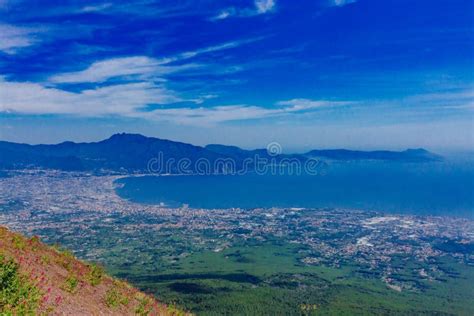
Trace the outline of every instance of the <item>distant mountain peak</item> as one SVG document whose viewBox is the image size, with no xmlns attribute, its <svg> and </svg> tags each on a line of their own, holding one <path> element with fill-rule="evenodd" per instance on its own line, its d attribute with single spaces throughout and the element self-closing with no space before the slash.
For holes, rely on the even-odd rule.
<svg viewBox="0 0 474 316">
<path fill-rule="evenodd" d="M 76 143 L 67 141 L 56 145 L 34 145 L 20 144 L 0 141 L 0 169 L 31 168 L 31 167 L 67 170 L 108 171 L 127 172 L 147 172 L 150 160 L 155 159 L 161 155 L 166 159 L 173 159 L 177 161 L 185 159 L 195 162 L 200 159 L 206 159 L 212 163 L 219 159 L 234 159 L 237 165 L 242 164 L 244 160 L 258 156 L 270 159 L 296 159 L 303 161 L 310 159 L 349 161 L 356 160 L 379 160 L 399 162 L 422 162 L 441 161 L 442 157 L 432 153 L 422 148 L 408 149 L 404 151 L 362 151 L 342 149 L 314 150 L 304 154 L 282 154 L 275 156 L 270 155 L 266 149 L 245 150 L 235 146 L 213 144 L 202 147 L 189 144 L 131 133 L 119 133 L 113 135 L 109 138 L 98 142 L 84 143 Z M 176 170 L 169 170 L 170 174 Z"/>
<path fill-rule="evenodd" d="M 151 138 L 140 134 L 130 133 L 117 133 L 105 140 L 113 140 L 132 141 L 139 141 L 147 139 L 151 139 Z"/>
<path fill-rule="evenodd" d="M 406 149 L 405 152 L 420 153 L 429 153 L 429 151 L 423 148 L 408 148 L 410 149 Z"/>
</svg>

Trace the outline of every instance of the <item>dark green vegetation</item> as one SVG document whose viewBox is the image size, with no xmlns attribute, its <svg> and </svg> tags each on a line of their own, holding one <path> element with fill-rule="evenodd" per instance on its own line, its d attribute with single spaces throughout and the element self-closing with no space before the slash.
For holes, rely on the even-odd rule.
<svg viewBox="0 0 474 316">
<path fill-rule="evenodd" d="M 323 266 L 303 266 L 297 259 L 299 255 L 299 248 L 292 245 L 276 242 L 261 244 L 249 242 L 240 246 L 231 248 L 218 252 L 201 252 L 179 260 L 170 266 L 158 268 L 156 272 L 145 272 L 137 267 L 130 270 L 112 269 L 112 272 L 153 293 L 162 300 L 174 302 L 199 314 L 207 315 L 217 314 L 301 314 L 305 312 L 313 314 L 324 313 L 344 313 L 353 314 L 358 312 L 375 314 L 388 313 L 413 314 L 473 314 L 474 308 L 468 304 L 473 298 L 471 281 L 474 280 L 474 272 L 471 268 L 467 269 L 452 261 L 448 260 L 441 265 L 450 275 L 431 281 L 422 280 L 411 272 L 413 263 L 405 260 L 400 262 L 400 272 L 393 277 L 416 284 L 413 290 L 400 292 L 389 288 L 373 275 L 373 271 L 350 264 L 335 269 Z"/>
<path fill-rule="evenodd" d="M 186 209 L 115 212 L 50 212 L 32 209 L 30 216 L 20 213 L 21 202 L 0 205 L 0 219 L 6 218 L 26 232 L 40 236 L 50 244 L 58 243 L 74 252 L 79 257 L 88 261 L 101 262 L 109 273 L 155 295 L 159 301 L 176 304 L 186 310 L 205 315 L 226 314 L 267 315 L 334 314 L 473 315 L 474 269 L 472 261 L 471 221 L 461 219 L 407 216 L 382 216 L 374 212 L 330 209 L 292 211 L 283 209 L 223 210 L 204 210 Z M 113 308 L 121 308 L 125 303 L 121 294 L 111 290 L 104 293 L 104 305 Z M 88 285 L 101 277 L 102 271 L 91 268 L 85 276 Z M 74 278 L 62 280 L 67 293 L 76 293 Z M 148 305 L 145 300 L 136 306 L 140 314 Z M 24 248 L 22 243 L 13 241 L 16 248 Z"/>
<path fill-rule="evenodd" d="M 20 273 L 18 264 L 11 259 L 7 259 L 2 255 L 0 253 L 0 315 L 23 315 L 32 314 L 37 310 L 41 296 L 40 290 L 31 283 L 26 276 Z"/>
<path fill-rule="evenodd" d="M 75 250 L 80 257 L 101 260 L 111 274 L 127 280 L 141 289 L 154 294 L 160 301 L 174 304 L 201 315 L 230 314 L 259 314 L 286 315 L 339 313 L 406 314 L 445 314 L 472 315 L 474 308 L 470 303 L 474 298 L 472 283 L 474 279 L 474 268 L 456 262 L 450 258 L 440 258 L 437 263 L 441 270 L 430 273 L 432 279 L 420 278 L 420 269 L 428 269 L 428 265 L 400 255 L 395 264 L 396 271 L 391 277 L 397 282 L 402 282 L 410 287 L 399 292 L 396 288 L 389 288 L 380 278 L 382 271 L 352 262 L 342 262 L 338 268 L 324 265 L 305 265 L 300 260 L 307 249 L 277 238 L 260 241 L 255 239 L 241 240 L 228 248 L 213 248 L 213 240 L 219 239 L 219 234 L 212 231 L 195 232 L 176 229 L 153 230 L 126 225 L 121 229 L 96 221 L 82 222 L 89 227 L 86 231 L 78 228 L 62 234 L 52 229 L 39 231 L 42 235 L 47 235 L 50 242 L 59 242 Z M 122 298 L 111 291 L 107 296 L 107 304 L 114 306 L 120 304 Z M 116 217 L 115 222 L 134 222 L 133 217 L 124 218 Z M 156 218 L 141 218 L 143 222 L 153 223 Z"/>
</svg>

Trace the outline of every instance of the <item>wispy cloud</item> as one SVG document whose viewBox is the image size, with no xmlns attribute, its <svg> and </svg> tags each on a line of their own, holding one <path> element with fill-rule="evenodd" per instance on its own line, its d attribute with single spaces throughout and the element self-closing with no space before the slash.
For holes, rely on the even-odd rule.
<svg viewBox="0 0 474 316">
<path fill-rule="evenodd" d="M 121 84 L 85 90 L 77 93 L 67 91 L 56 88 L 46 87 L 38 83 L 6 81 L 2 79 L 0 83 L 0 112 L 32 115 L 51 114 L 84 116 L 89 117 L 116 116 L 145 119 L 159 121 L 168 121 L 181 124 L 198 125 L 210 125 L 229 121 L 261 119 L 301 113 L 324 106 L 332 106 L 332 101 L 314 101 L 301 99 L 279 102 L 277 107 L 267 107 L 248 105 L 223 105 L 208 107 L 191 107 L 147 109 L 148 105 L 165 105 L 178 102 L 189 101 L 198 104 L 216 96 L 207 95 L 194 99 L 184 99 L 176 92 L 168 89 L 162 85 L 145 82 Z"/>
<path fill-rule="evenodd" d="M 176 93 L 165 88 L 165 87 L 146 82 L 123 84 L 87 90 L 75 93 L 55 88 L 49 88 L 36 83 L 24 82 L 12 82 L 0 80 L 0 112 L 8 113 L 31 114 L 66 114 L 92 117 L 105 115 L 132 116 L 147 104 L 166 104 L 183 101 Z"/>
<path fill-rule="evenodd" d="M 291 106 L 290 110 L 291 109 L 295 111 L 306 110 L 320 108 L 336 106 L 347 105 L 353 102 L 343 101 L 333 101 L 319 100 L 315 100 L 299 98 L 300 99 L 294 99 L 283 101 L 276 102 L 278 106 Z"/>
<path fill-rule="evenodd" d="M 263 14 L 269 12 L 273 10 L 275 6 L 275 1 L 273 0 L 256 0 L 255 2 L 255 6 L 257 10 L 258 13 Z"/>
<path fill-rule="evenodd" d="M 354 102 L 342 101 L 312 100 L 307 99 L 294 99 L 275 103 L 278 106 L 266 107 L 251 105 L 223 105 L 210 107 L 186 108 L 167 108 L 159 109 L 146 113 L 144 117 L 149 119 L 170 121 L 176 123 L 194 125 L 209 125 L 226 122 L 233 121 L 252 120 L 279 117 L 284 117 L 306 113 L 309 111 L 315 111 L 322 108 L 352 104 Z"/>
<path fill-rule="evenodd" d="M 296 113 L 301 110 L 292 106 L 279 108 L 267 108 L 259 106 L 241 105 L 227 105 L 225 106 L 204 107 L 194 108 L 182 108 L 160 109 L 148 113 L 147 118 L 170 121 L 177 123 L 195 125 L 206 125 L 232 121 L 251 120 L 268 118 L 288 114 Z"/>
<path fill-rule="evenodd" d="M 254 42 L 259 41 L 265 37 L 254 37 L 256 38 L 251 38 L 240 40 L 232 41 L 212 46 L 199 49 L 192 51 L 186 52 L 179 54 L 174 57 L 167 59 L 169 62 L 178 60 L 191 58 L 201 54 L 219 51 L 234 48 Z"/>
<path fill-rule="evenodd" d="M 420 111 L 447 110 L 445 111 L 468 110 L 474 110 L 474 89 L 471 85 L 470 87 L 444 92 L 430 93 L 415 95 L 404 98 L 400 101 L 410 106 L 415 106 Z"/>
<path fill-rule="evenodd" d="M 442 106 L 449 106 L 463 104 L 469 102 L 474 102 L 474 86 L 470 86 L 470 87 L 453 91 L 423 94 L 412 96 L 405 99 L 409 101 L 423 104 L 423 103 L 427 104 L 431 106 L 435 105 Z"/>
<path fill-rule="evenodd" d="M 238 41 L 234 41 L 177 54 L 171 57 L 158 59 L 145 56 L 120 57 L 94 62 L 83 70 L 57 74 L 50 77 L 44 83 L 22 82 L 13 82 L 0 78 L 0 112 L 27 114 L 60 114 L 90 116 L 99 116 L 110 115 L 159 119 L 159 111 L 144 111 L 149 105 L 163 105 L 179 102 L 190 102 L 196 104 L 201 104 L 217 95 L 203 93 L 196 96 L 184 97 L 177 91 L 167 88 L 168 80 L 165 76 L 169 74 L 204 66 L 188 61 L 199 55 L 229 49 L 259 40 L 261 38 L 252 38 Z M 76 92 L 63 90 L 59 84 L 70 84 L 74 83 L 105 83 L 105 85 Z M 175 111 L 185 111 L 170 109 L 170 113 L 161 112 L 168 117 Z M 200 113 L 198 109 L 191 107 L 188 111 L 197 111 L 196 118 Z M 208 113 L 223 112 L 217 109 Z M 183 113 L 185 119 L 187 111 Z"/>
<path fill-rule="evenodd" d="M 49 78 L 49 81 L 55 83 L 85 83 L 104 82 L 110 79 L 119 78 L 123 77 L 143 80 L 148 78 L 161 76 L 186 69 L 197 67 L 197 65 L 191 64 L 176 66 L 169 66 L 165 65 L 170 62 L 166 60 L 160 60 L 143 56 L 136 56 L 132 57 L 114 58 L 94 63 L 86 69 L 81 71 L 58 74 Z"/>
<path fill-rule="evenodd" d="M 266 107 L 249 105 L 223 105 L 219 106 L 191 108 L 192 107 L 182 108 L 164 108 L 145 113 L 136 114 L 140 117 L 153 120 L 161 120 L 181 124 L 204 126 L 212 125 L 226 122 L 265 119 L 279 117 L 287 117 L 292 115 L 296 115 L 304 113 L 312 109 L 316 109 L 316 107 L 304 107 L 291 105 L 270 108 Z"/>
<path fill-rule="evenodd" d="M 474 95 L 470 89 L 461 91 L 411 96 L 403 100 L 387 100 L 345 101 L 317 100 L 301 98 L 280 101 L 269 106 L 251 105 L 246 104 L 206 106 L 206 101 L 216 96 L 208 95 L 185 98 L 178 92 L 167 88 L 164 84 L 149 82 L 142 82 L 118 84 L 75 92 L 66 91 L 36 83 L 7 81 L 3 79 L 0 82 L 0 112 L 32 115 L 49 114 L 70 115 L 92 117 L 114 116 L 144 119 L 154 121 L 165 121 L 180 124 L 200 126 L 208 126 L 226 122 L 275 118 L 283 119 L 291 121 L 293 117 L 310 114 L 315 115 L 321 111 L 334 108 L 343 109 L 347 106 L 357 105 L 359 113 L 370 113 L 374 111 L 384 111 L 388 109 L 391 115 L 398 113 L 401 117 L 412 116 L 423 113 L 427 116 L 431 113 L 464 113 L 473 109 Z M 191 102 L 203 106 L 174 107 L 173 104 L 179 102 Z M 419 106 L 425 102 L 427 106 Z"/>
<path fill-rule="evenodd" d="M 221 20 L 226 19 L 232 17 L 249 17 L 269 13 L 274 11 L 276 6 L 276 0 L 254 0 L 254 8 L 237 8 L 233 7 L 227 8 L 221 11 L 215 16 L 210 19 L 213 20 Z"/>
<path fill-rule="evenodd" d="M 195 69 L 204 66 L 193 63 L 186 63 L 178 65 L 173 65 L 172 63 L 185 60 L 190 59 L 199 55 L 233 48 L 256 41 L 262 38 L 253 38 L 229 42 L 182 53 L 166 58 L 158 59 L 145 56 L 136 56 L 113 58 L 95 62 L 87 68 L 79 71 L 56 74 L 50 77 L 49 81 L 53 83 L 92 83 L 105 82 L 110 79 L 119 79 L 117 78 L 139 80 L 156 79 L 169 74 L 191 69 Z"/>
<path fill-rule="evenodd" d="M 357 2 L 357 0 L 329 0 L 329 5 L 332 6 L 337 6 L 341 7 L 349 4 Z"/>
<path fill-rule="evenodd" d="M 9 54 L 14 54 L 20 49 L 36 44 L 39 40 L 38 35 L 44 31 L 36 28 L 16 26 L 8 24 L 0 24 L 0 51 Z"/>
<path fill-rule="evenodd" d="M 203 107 L 195 108 L 180 108 L 158 109 L 152 112 L 146 113 L 146 118 L 156 120 L 163 120 L 181 124 L 198 125 L 210 125 L 230 121 L 257 119 L 273 116 L 282 111 L 264 108 L 263 107 L 243 105 L 228 105 L 226 106 Z"/>
<path fill-rule="evenodd" d="M 215 16 L 210 19 L 212 20 L 221 20 L 226 19 L 234 15 L 236 10 L 233 8 L 228 8 L 220 12 Z"/>
<path fill-rule="evenodd" d="M 108 8 L 112 7 L 112 3 L 106 2 L 108 3 L 102 3 L 102 4 L 86 6 L 80 9 L 80 12 L 88 13 L 91 12 L 99 12 L 107 9 Z"/>
</svg>

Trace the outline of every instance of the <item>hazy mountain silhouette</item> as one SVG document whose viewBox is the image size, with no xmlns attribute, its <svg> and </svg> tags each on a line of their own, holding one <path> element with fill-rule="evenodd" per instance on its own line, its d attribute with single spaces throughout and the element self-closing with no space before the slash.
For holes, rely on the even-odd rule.
<svg viewBox="0 0 474 316">
<path fill-rule="evenodd" d="M 420 148 L 421 149 L 408 149 L 404 151 L 359 151 L 342 149 L 324 150 L 313 150 L 305 154 L 306 156 L 318 158 L 322 158 L 336 160 L 383 160 L 390 161 L 413 162 L 441 161 L 442 157 Z"/>
<path fill-rule="evenodd" d="M 161 156 L 164 162 L 173 160 L 175 162 L 185 159 L 191 164 L 190 172 L 196 172 L 193 168 L 200 158 L 213 164 L 218 160 L 232 159 L 238 168 L 246 159 L 252 159 L 256 156 L 265 159 L 273 159 L 277 162 L 290 159 L 304 161 L 310 158 L 315 158 L 337 160 L 382 160 L 404 162 L 425 162 L 442 160 L 441 157 L 422 149 L 411 149 L 399 152 L 391 151 L 355 151 L 342 149 L 330 150 L 314 150 L 304 154 L 288 154 L 270 155 L 266 149 L 246 150 L 234 146 L 218 145 L 196 146 L 189 144 L 135 134 L 121 133 L 99 142 L 77 143 L 69 141 L 52 145 L 31 145 L 0 141 L 0 168 L 7 169 L 36 167 L 69 170 L 98 171 L 103 170 L 119 172 L 147 172 L 151 159 L 157 159 Z M 177 169 L 173 166 L 168 172 L 174 173 Z"/>
</svg>

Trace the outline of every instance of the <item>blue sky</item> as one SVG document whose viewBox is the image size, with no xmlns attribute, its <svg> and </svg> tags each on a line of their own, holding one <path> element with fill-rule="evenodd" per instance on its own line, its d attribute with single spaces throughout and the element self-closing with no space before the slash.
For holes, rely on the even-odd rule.
<svg viewBox="0 0 474 316">
<path fill-rule="evenodd" d="M 117 132 L 134 132 L 198 144 L 217 143 L 235 144 L 244 147 L 264 147 L 268 142 L 279 141 L 285 150 L 302 150 L 310 148 L 390 148 L 425 147 L 436 150 L 468 150 L 474 148 L 474 22 L 472 1 L 339 0 L 159 1 L 30 1 L 0 0 L 0 139 L 33 143 L 51 143 L 65 140 L 88 141 L 101 139 Z"/>
</svg>

